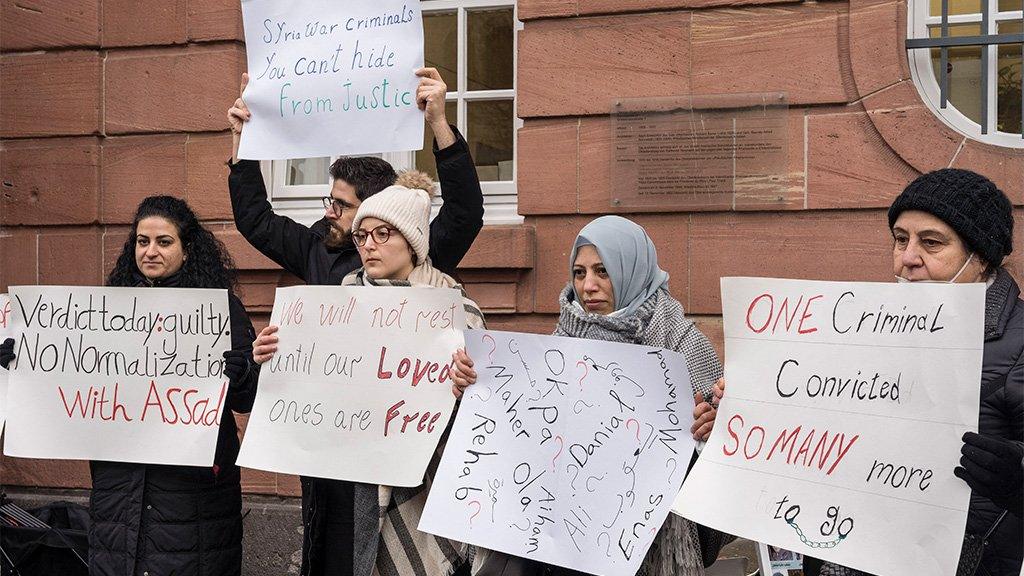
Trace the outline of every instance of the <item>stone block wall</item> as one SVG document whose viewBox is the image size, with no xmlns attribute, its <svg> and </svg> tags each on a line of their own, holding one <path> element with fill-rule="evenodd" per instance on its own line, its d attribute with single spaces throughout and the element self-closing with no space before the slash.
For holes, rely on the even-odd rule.
<svg viewBox="0 0 1024 576">
<path fill-rule="evenodd" d="M 782 91 L 788 96 L 788 184 L 778 203 L 757 209 L 668 211 L 647 208 L 624 214 L 645 225 L 656 243 L 673 292 L 722 352 L 720 276 L 757 275 L 843 280 L 891 280 L 890 245 L 884 210 L 907 182 L 921 172 L 947 166 L 969 167 L 990 176 L 1008 193 L 1016 206 L 1018 248 L 1009 263 L 1020 279 L 1024 265 L 1024 152 L 981 145 L 950 130 L 925 107 L 910 79 L 905 48 L 905 0 L 833 0 L 817 2 L 778 0 L 519 0 L 517 115 L 525 121 L 518 135 L 518 193 L 523 225 L 487 226 L 459 269 L 469 292 L 484 307 L 491 328 L 548 333 L 556 322 L 558 293 L 568 279 L 568 253 L 577 230 L 596 215 L 612 213 L 610 111 L 613 98 Z M 265 324 L 276 286 L 297 282 L 251 248 L 232 226 L 226 183 L 230 137 L 224 117 L 246 65 L 239 0 L 0 0 L 0 291 L 17 284 L 100 284 L 124 241 L 134 206 L 146 195 L 165 193 L 185 197 L 229 248 L 241 271 L 243 298 L 258 327 Z M 3 459 L 0 480 L 6 487 L 85 488 L 90 480 L 84 463 Z M 294 477 L 247 470 L 243 479 L 247 493 L 289 497 L 299 494 Z"/>
</svg>

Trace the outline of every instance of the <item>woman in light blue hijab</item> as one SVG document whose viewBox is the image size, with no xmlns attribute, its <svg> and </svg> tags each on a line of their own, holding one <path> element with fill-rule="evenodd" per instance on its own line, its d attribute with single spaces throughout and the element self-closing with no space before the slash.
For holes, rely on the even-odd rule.
<svg viewBox="0 0 1024 576">
<path fill-rule="evenodd" d="M 669 275 L 658 266 L 657 250 L 643 228 L 630 220 L 619 216 L 603 216 L 592 221 L 580 231 L 574 243 L 569 260 L 571 281 L 575 279 L 578 269 L 577 260 L 580 249 L 588 246 L 593 247 L 609 278 L 613 289 L 614 303 L 612 316 L 632 316 L 645 301 L 667 285 Z M 583 308 L 584 296 L 573 281 L 575 302 L 578 307 Z"/>
<path fill-rule="evenodd" d="M 710 342 L 683 313 L 682 305 L 668 292 L 669 275 L 659 267 L 656 248 L 644 229 L 630 220 L 619 216 L 603 216 L 592 221 L 581 230 L 574 242 L 569 261 L 570 280 L 560 295 L 560 316 L 554 335 L 647 345 L 681 352 L 686 358 L 693 393 L 711 399 L 713 385 L 723 374 L 722 366 Z M 731 537 L 670 514 L 644 559 L 637 576 L 702 576 L 705 566 L 714 562 L 721 547 Z M 479 550 L 474 563 L 474 576 L 566 576 L 580 573 L 488 550 Z M 470 385 L 476 378 L 471 363 L 456 362 L 454 377 L 458 384 L 462 378 Z"/>
</svg>

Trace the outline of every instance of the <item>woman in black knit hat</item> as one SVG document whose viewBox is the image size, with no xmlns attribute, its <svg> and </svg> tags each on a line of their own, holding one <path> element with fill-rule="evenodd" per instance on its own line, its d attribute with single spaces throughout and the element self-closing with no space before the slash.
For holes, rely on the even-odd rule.
<svg viewBox="0 0 1024 576">
<path fill-rule="evenodd" d="M 1024 337 L 1024 306 L 1018 285 L 1002 265 L 1004 258 L 1012 252 L 1013 226 L 1012 205 L 1006 196 L 989 179 L 968 170 L 944 169 L 922 175 L 905 188 L 889 209 L 888 217 L 893 239 L 893 266 L 897 282 L 986 282 L 983 360 L 980 394 L 979 433 L 965 433 L 960 464 L 953 472 L 971 487 L 972 493 L 958 576 L 1019 576 L 1024 542 L 1022 503 L 1024 499 Z M 807 558 L 805 574 L 852 576 L 862 572 Z"/>
</svg>

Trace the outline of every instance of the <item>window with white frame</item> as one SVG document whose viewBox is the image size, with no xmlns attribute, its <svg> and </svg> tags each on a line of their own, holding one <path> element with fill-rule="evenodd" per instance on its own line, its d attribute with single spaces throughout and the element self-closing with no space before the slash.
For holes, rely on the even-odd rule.
<svg viewBox="0 0 1024 576">
<path fill-rule="evenodd" d="M 1014 148 L 1024 148 L 1022 133 L 1022 83 L 1024 55 L 1024 25 L 1023 0 L 910 0 L 908 10 L 908 36 L 907 45 L 912 77 L 924 101 L 948 126 L 973 139 L 996 145 Z"/>
<path fill-rule="evenodd" d="M 515 115 L 516 57 L 516 32 L 519 27 L 514 0 L 420 0 L 423 14 L 425 66 L 437 68 L 447 86 L 446 115 L 450 124 L 456 125 L 467 141 L 476 166 L 484 196 L 486 223 L 516 223 L 522 221 L 517 212 L 516 179 L 516 134 L 521 122 Z M 329 194 L 330 184 L 328 169 L 334 158 L 325 157 L 264 162 L 262 166 L 275 210 L 309 225 L 323 215 L 321 198 Z M 397 170 L 418 169 L 437 177 L 432 148 L 433 135 L 427 126 L 422 150 L 382 154 Z"/>
</svg>

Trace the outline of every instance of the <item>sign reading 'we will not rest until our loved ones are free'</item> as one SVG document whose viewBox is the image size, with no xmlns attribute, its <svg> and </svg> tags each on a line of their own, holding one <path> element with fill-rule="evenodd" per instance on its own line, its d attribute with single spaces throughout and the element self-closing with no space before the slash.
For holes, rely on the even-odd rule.
<svg viewBox="0 0 1024 576">
<path fill-rule="evenodd" d="M 630 344 L 494 331 L 468 331 L 467 350 L 474 361 L 479 380 L 466 390 L 419 525 L 419 530 L 542 562 L 605 576 L 633 576 L 666 519 L 693 453 L 691 384 L 684 356 L 673 351 Z"/>
<path fill-rule="evenodd" d="M 364 154 L 421 149 L 423 141 L 424 120 L 415 100 L 418 80 L 413 71 L 423 66 L 423 24 L 418 0 L 347 0 L 343 2 L 323 0 L 242 0 L 249 82 L 243 97 L 252 114 L 241 135 L 239 158 L 262 160 Z"/>
<path fill-rule="evenodd" d="M 954 576 L 966 524 L 970 488 L 954 475 L 964 432 L 977 429 L 983 338 L 984 284 L 936 285 L 822 282 L 755 278 L 723 278 L 722 287 L 727 389 L 710 439 L 686 481 L 673 509 L 691 520 L 734 534 L 881 576 L 916 574 Z M 728 498 L 704 498 L 711 490 Z"/>
<path fill-rule="evenodd" d="M 14 457 L 99 460 L 139 463 L 212 466 L 217 440 L 229 380 L 223 374 L 223 353 L 231 347 L 230 316 L 226 290 L 175 288 L 113 288 L 46 286 L 18 286 L 10 288 L 11 316 L 8 323 L 15 341 L 16 360 L 9 381 L 4 453 Z"/>
<path fill-rule="evenodd" d="M 279 350 L 262 368 L 256 401 L 249 418 L 238 464 L 260 470 L 393 486 L 415 487 L 423 483 L 424 473 L 452 415 L 455 402 L 450 371 L 453 353 L 464 344 L 465 312 L 460 290 L 422 287 L 325 286 L 302 286 L 277 289 L 271 323 L 279 326 Z"/>
</svg>

